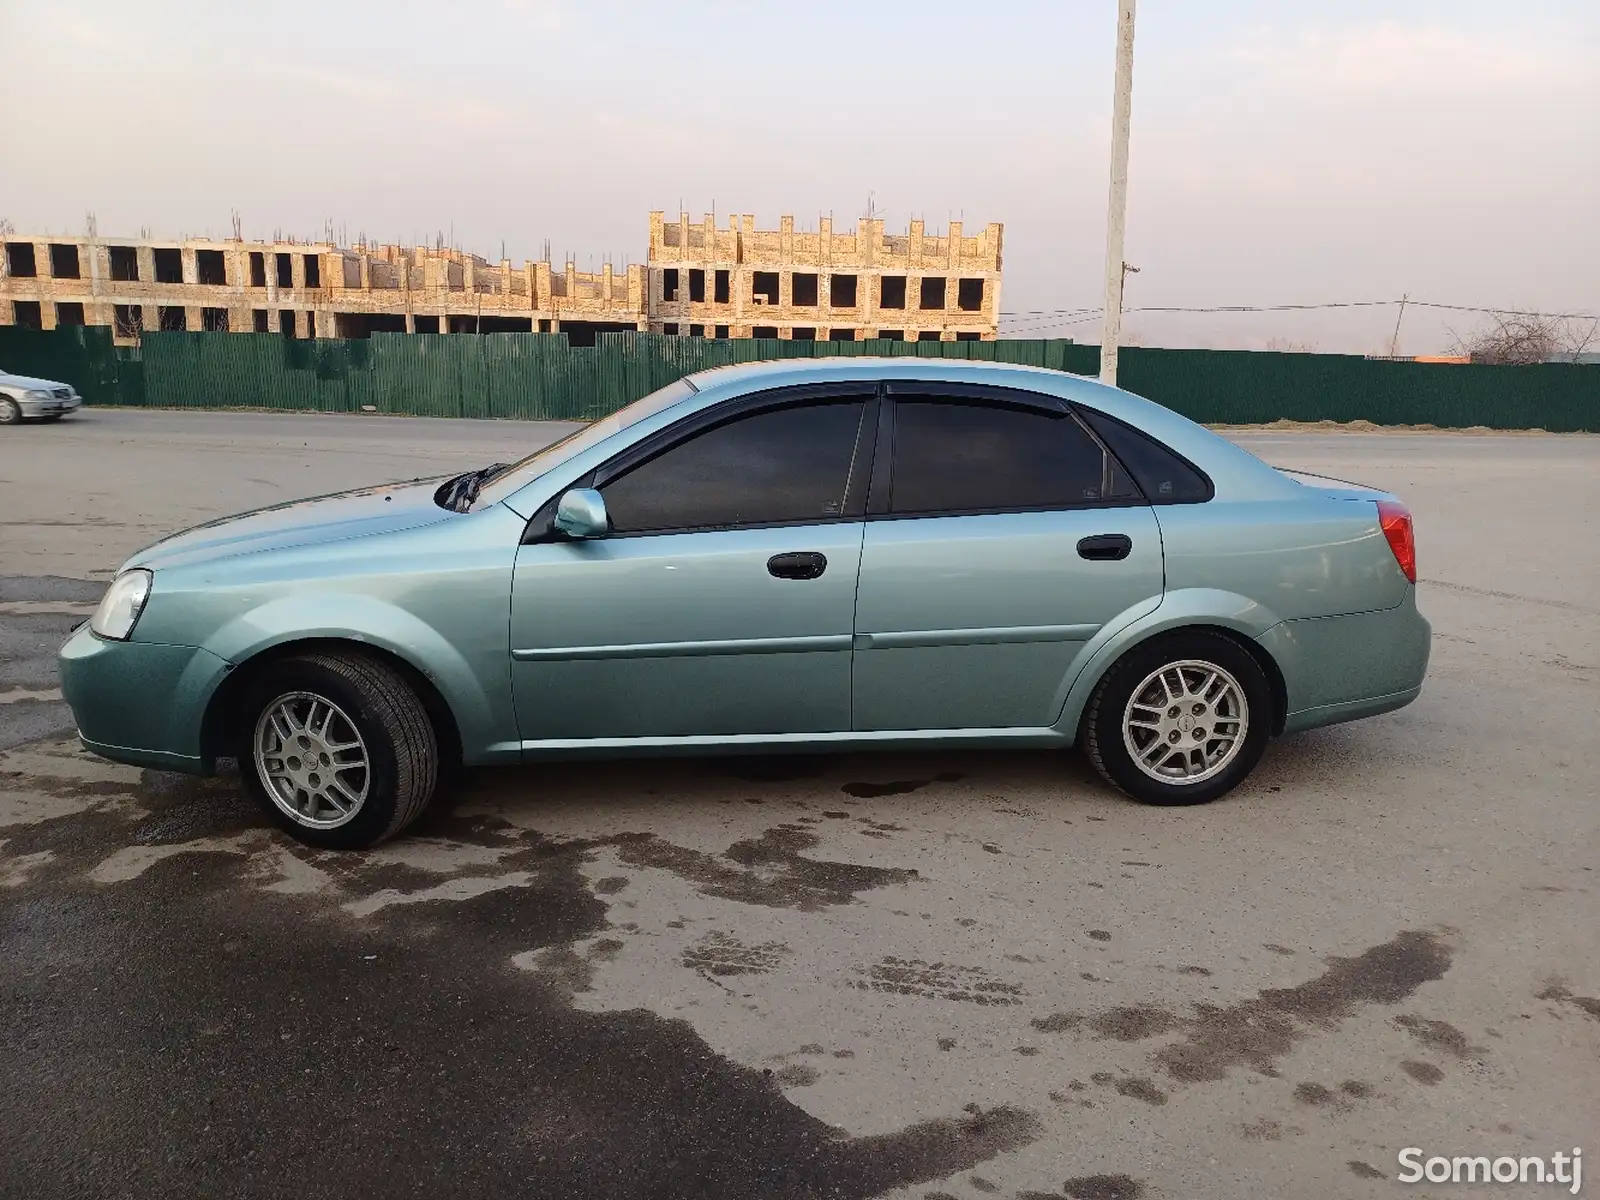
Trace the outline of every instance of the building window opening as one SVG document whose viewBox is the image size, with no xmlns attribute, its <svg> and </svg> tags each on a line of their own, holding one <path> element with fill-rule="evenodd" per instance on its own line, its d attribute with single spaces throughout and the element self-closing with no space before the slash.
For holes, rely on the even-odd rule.
<svg viewBox="0 0 1600 1200">
<path fill-rule="evenodd" d="M 138 260 L 135 246 L 111 246 L 109 250 L 109 263 L 111 279 L 117 282 L 137 282 L 139 278 Z"/>
<path fill-rule="evenodd" d="M 752 274 L 752 299 L 755 303 L 776 306 L 779 302 L 779 276 L 778 272 L 757 271 Z"/>
<path fill-rule="evenodd" d="M 202 312 L 202 330 L 208 332 L 229 332 L 229 319 L 227 309 L 219 307 L 203 307 Z"/>
<path fill-rule="evenodd" d="M 279 333 L 286 337 L 291 338 L 297 337 L 296 320 L 296 313 L 292 310 L 280 310 L 278 316 Z M 285 255 L 279 255 L 280 259 L 288 257 Z"/>
<path fill-rule="evenodd" d="M 669 336 L 677 336 L 679 331 L 679 327 L 678 323 L 672 322 L 663 324 L 663 334 Z"/>
<path fill-rule="evenodd" d="M 85 324 L 85 314 L 83 302 L 57 302 L 56 307 L 56 323 L 58 327 L 67 326 L 81 326 Z"/>
<path fill-rule="evenodd" d="M 980 278 L 963 278 L 958 281 L 957 298 L 958 307 L 964 311 L 981 311 L 983 303 L 984 280 Z"/>
<path fill-rule="evenodd" d="M 266 288 L 265 256 L 263 252 L 256 251 L 249 254 L 250 287 Z"/>
<path fill-rule="evenodd" d="M 937 342 L 941 340 L 941 335 L 939 331 L 925 330 L 918 333 L 917 341 L 922 342 Z"/>
<path fill-rule="evenodd" d="M 159 283 L 184 283 L 181 251 L 176 248 L 158 248 L 152 251 L 154 265 L 155 281 Z"/>
<path fill-rule="evenodd" d="M 705 326 L 702 324 L 691 324 L 689 327 L 689 335 L 695 337 L 705 337 Z"/>
<path fill-rule="evenodd" d="M 816 329 L 813 327 L 794 327 L 791 332 L 791 339 L 798 341 L 816 341 Z"/>
<path fill-rule="evenodd" d="M 225 261 L 223 252 L 216 250 L 196 250 L 196 276 L 198 284 L 212 286 L 225 286 L 227 282 Z"/>
<path fill-rule="evenodd" d="M 662 297 L 664 302 L 671 302 L 677 299 L 679 288 L 679 271 L 675 268 L 665 268 L 662 273 Z"/>
<path fill-rule="evenodd" d="M 879 329 L 876 335 L 877 339 L 891 341 L 904 341 L 904 332 L 901 330 L 891 330 Z"/>
<path fill-rule="evenodd" d="M 730 327 L 727 325 L 715 325 L 713 336 L 717 339 L 728 339 L 730 335 Z"/>
<path fill-rule="evenodd" d="M 974 331 L 957 331 L 955 340 L 964 342 L 969 341 L 982 341 L 981 333 Z"/>
<path fill-rule="evenodd" d="M 848 328 L 834 328 L 830 330 L 828 340 L 835 342 L 853 342 L 855 339 L 855 333 L 854 329 Z"/>
<path fill-rule="evenodd" d="M 80 279 L 80 260 L 77 246 L 72 244 L 50 244 L 49 251 L 52 278 L 61 279 Z"/>
<path fill-rule="evenodd" d="M 289 289 L 293 287 L 293 280 L 292 257 L 289 253 L 276 253 L 275 258 L 276 283 L 279 288 Z"/>
<path fill-rule="evenodd" d="M 792 302 L 795 306 L 816 307 L 818 300 L 818 275 L 814 273 L 796 273 L 791 276 Z"/>
<path fill-rule="evenodd" d="M 135 305 L 116 305 L 113 309 L 113 327 L 115 336 L 121 338 L 137 339 L 141 336 L 143 329 L 142 307 Z"/>
<path fill-rule="evenodd" d="M 721 304 L 729 303 L 731 298 L 730 273 L 727 269 L 720 269 L 715 271 L 714 278 L 714 302 Z"/>
<path fill-rule="evenodd" d="M 172 332 L 185 331 L 187 327 L 186 310 L 181 306 L 159 306 L 157 311 L 158 319 L 158 329 L 162 332 Z"/>
<path fill-rule="evenodd" d="M 834 308 L 854 308 L 857 304 L 857 276 L 837 274 L 830 277 L 830 306 Z"/>
<path fill-rule="evenodd" d="M 423 334 L 440 334 L 440 317 L 436 314 L 429 315 L 414 315 L 412 324 L 414 333 Z"/>
<path fill-rule="evenodd" d="M 947 281 L 944 277 L 925 277 L 920 280 L 920 308 L 926 310 L 942 310 L 945 306 L 946 287 Z"/>
<path fill-rule="evenodd" d="M 631 323 L 595 321 L 574 321 L 562 320 L 560 326 L 560 332 L 566 334 L 569 347 L 594 347 L 597 343 L 597 339 L 600 334 L 611 333 L 634 332 L 637 327 Z"/>
<path fill-rule="evenodd" d="M 906 287 L 907 281 L 905 276 L 883 276 L 880 281 L 880 307 L 890 309 L 904 309 L 906 305 Z"/>
<path fill-rule="evenodd" d="M 42 307 L 40 301 L 31 301 L 15 300 L 13 304 L 13 321 L 18 328 L 42 329 Z"/>
<path fill-rule="evenodd" d="M 307 254 L 302 257 L 306 288 L 320 288 L 320 261 L 318 256 L 313 254 Z"/>
<path fill-rule="evenodd" d="M 778 329 L 774 326 L 754 326 L 752 329 L 752 338 L 757 339 L 776 339 L 778 336 Z"/>
<path fill-rule="evenodd" d="M 253 333 L 269 333 L 269 314 L 267 309 L 255 309 L 253 313 Z"/>
<path fill-rule="evenodd" d="M 692 303 L 703 303 L 705 299 L 705 270 L 692 267 L 689 271 L 689 298 Z"/>
<path fill-rule="evenodd" d="M 7 273 L 14 278 L 32 278 L 37 276 L 37 266 L 34 246 L 30 243 L 6 243 Z"/>
</svg>

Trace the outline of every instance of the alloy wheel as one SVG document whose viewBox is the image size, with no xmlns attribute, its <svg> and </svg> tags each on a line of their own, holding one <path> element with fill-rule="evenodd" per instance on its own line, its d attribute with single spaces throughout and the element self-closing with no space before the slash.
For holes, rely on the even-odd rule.
<svg viewBox="0 0 1600 1200">
<path fill-rule="evenodd" d="M 1135 766 L 1146 775 L 1168 785 L 1192 785 L 1211 778 L 1226 769 L 1242 749 L 1248 729 L 1249 711 L 1243 688 L 1231 673 L 1216 664 L 1199 660 L 1184 660 L 1170 663 L 1149 674 L 1134 690 L 1123 715 L 1123 738 L 1126 749 Z"/>
<path fill-rule="evenodd" d="M 256 726 L 253 741 L 254 761 L 261 781 L 274 804 L 295 823 L 313 829 L 332 829 L 355 818 L 366 799 L 371 780 L 370 758 L 365 741 L 345 710 L 326 698 L 309 692 L 298 691 L 281 695 L 265 706 Z"/>
</svg>

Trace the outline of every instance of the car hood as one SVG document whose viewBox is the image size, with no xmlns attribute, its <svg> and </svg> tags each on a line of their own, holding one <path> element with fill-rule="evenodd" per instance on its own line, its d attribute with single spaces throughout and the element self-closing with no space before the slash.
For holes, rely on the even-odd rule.
<svg viewBox="0 0 1600 1200">
<path fill-rule="evenodd" d="M 159 541 L 134 555 L 121 568 L 143 567 L 151 569 L 341 540 L 413 528 L 446 519 L 454 515 L 436 504 L 433 497 L 444 477 L 378 486 L 289 502 L 207 522 Z"/>
<path fill-rule="evenodd" d="M 52 390 L 70 386 L 62 382 L 11 374 L 0 372 L 0 386 L 21 388 L 31 390 Z"/>
</svg>

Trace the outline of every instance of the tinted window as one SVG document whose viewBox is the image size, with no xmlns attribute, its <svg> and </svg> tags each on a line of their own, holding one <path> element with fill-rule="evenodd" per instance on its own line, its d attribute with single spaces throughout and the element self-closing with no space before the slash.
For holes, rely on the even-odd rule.
<svg viewBox="0 0 1600 1200">
<path fill-rule="evenodd" d="M 842 516 L 864 403 L 857 400 L 765 410 L 696 435 L 605 485 L 602 490 L 614 530 L 619 533 L 687 529 L 710 529 L 761 524 L 831 520 Z"/>
<path fill-rule="evenodd" d="M 1183 503 L 1202 502 L 1211 498 L 1212 490 L 1208 480 L 1174 453 L 1145 435 L 1100 413 L 1085 409 L 1080 413 L 1098 435 L 1126 467 L 1148 499 L 1154 503 Z"/>
<path fill-rule="evenodd" d="M 972 403 L 897 400 L 895 420 L 895 454 L 890 511 L 897 513 L 1015 510 L 1065 508 L 1122 499 L 1138 500 L 1136 490 L 1117 465 L 1070 415 Z"/>
</svg>

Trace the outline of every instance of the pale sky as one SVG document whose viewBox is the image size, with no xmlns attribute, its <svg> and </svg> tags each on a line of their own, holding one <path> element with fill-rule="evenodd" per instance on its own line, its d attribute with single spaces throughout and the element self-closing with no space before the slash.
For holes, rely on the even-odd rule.
<svg viewBox="0 0 1600 1200">
<path fill-rule="evenodd" d="M 102 234 L 225 234 L 237 209 L 247 236 L 343 234 L 411 243 L 445 237 L 488 258 L 571 254 L 582 268 L 644 257 L 648 209 L 754 213 L 764 227 L 786 212 L 811 229 L 820 213 L 846 224 L 865 212 L 868 194 L 895 231 L 915 214 L 939 231 L 952 219 L 1005 222 L 1004 330 L 1098 340 L 1098 321 L 1052 326 L 1027 312 L 1095 307 L 1102 289 L 1115 0 L 740 3 L 597 0 L 96 2 L 0 0 L 0 216 L 22 232 L 78 232 L 93 211 Z M 1600 313 L 1600 0 L 1142 0 L 1137 23 L 1127 245 L 1130 307 L 1286 304 L 1394 299 Z M 1130 313 L 1125 332 L 1149 345 L 1261 346 L 1273 338 L 1329 351 L 1380 352 L 1388 345 L 1393 308 L 1324 313 L 1182 316 Z M 1477 318 L 1414 308 L 1406 312 L 1401 353 L 1436 353 Z"/>
</svg>

